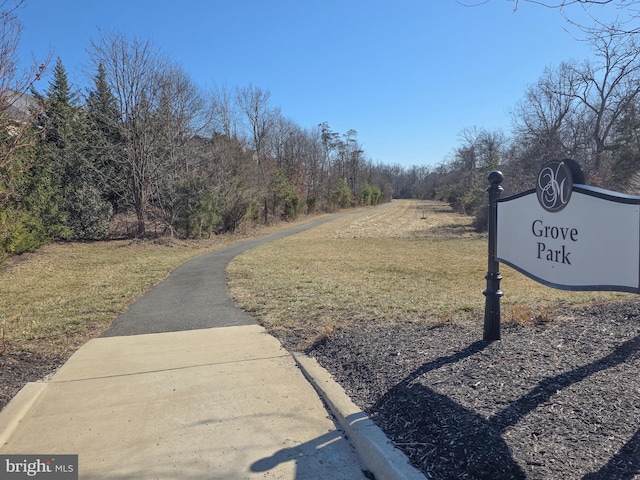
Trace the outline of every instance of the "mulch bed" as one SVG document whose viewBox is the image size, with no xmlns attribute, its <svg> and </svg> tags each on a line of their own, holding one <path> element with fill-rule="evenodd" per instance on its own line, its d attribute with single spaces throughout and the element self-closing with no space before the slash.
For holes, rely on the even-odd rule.
<svg viewBox="0 0 640 480">
<path fill-rule="evenodd" d="M 63 364 L 66 359 L 56 355 L 44 356 L 38 353 L 22 350 L 13 352 L 10 348 L 7 353 L 0 357 L 0 411 L 13 398 L 26 383 L 40 380 L 52 373 Z"/>
<path fill-rule="evenodd" d="M 368 413 L 417 468 L 433 479 L 630 479 L 640 474 L 640 302 L 635 301 L 566 313 L 551 322 L 525 326 L 503 326 L 501 342 L 483 342 L 481 325 L 445 325 L 434 327 L 402 324 L 384 327 L 340 330 L 308 350 L 340 383 L 358 406 Z"/>
<path fill-rule="evenodd" d="M 417 468 L 433 479 L 630 479 L 640 475 L 640 300 L 563 313 L 550 322 L 526 326 L 503 325 L 501 342 L 483 342 L 481 324 L 449 324 L 433 327 L 405 324 L 337 330 L 308 350 L 339 382 L 358 406 L 368 413 Z M 27 381 L 35 381 L 54 371 L 65 359 L 21 351 L 0 357 L 0 408 L 4 406 Z M 292 348 L 302 340 L 293 332 L 281 333 L 279 338 L 287 348 Z"/>
</svg>

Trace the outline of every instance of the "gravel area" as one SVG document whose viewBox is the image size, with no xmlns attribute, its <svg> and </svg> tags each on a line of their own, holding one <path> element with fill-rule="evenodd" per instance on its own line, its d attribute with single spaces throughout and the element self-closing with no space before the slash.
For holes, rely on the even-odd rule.
<svg viewBox="0 0 640 480">
<path fill-rule="evenodd" d="M 393 441 L 429 479 L 640 479 L 640 300 L 612 305 L 595 306 L 578 312 L 565 312 L 550 322 L 527 326 L 503 325 L 501 342 L 482 342 L 482 326 L 453 324 L 431 327 L 402 324 L 336 331 L 308 350 L 340 383 L 358 406 L 368 413 Z M 294 337 L 280 339 L 286 344 L 293 345 Z"/>
</svg>

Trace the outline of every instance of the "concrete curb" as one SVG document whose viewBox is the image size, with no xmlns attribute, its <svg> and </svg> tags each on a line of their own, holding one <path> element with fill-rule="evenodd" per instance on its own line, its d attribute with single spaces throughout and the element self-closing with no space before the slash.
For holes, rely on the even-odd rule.
<svg viewBox="0 0 640 480">
<path fill-rule="evenodd" d="M 365 464 L 378 480 L 426 480 L 425 476 L 410 464 L 405 454 L 395 447 L 377 425 L 360 409 L 355 405 L 341 387 L 331 376 L 315 359 L 301 353 L 293 352 L 293 356 L 304 375 L 325 401 L 341 427 Z"/>
<path fill-rule="evenodd" d="M 0 447 L 6 443 L 25 416 L 47 386 L 48 384 L 44 382 L 30 382 L 25 385 L 0 412 L 0 425 L 6 425 L 5 431 L 0 432 Z"/>
</svg>

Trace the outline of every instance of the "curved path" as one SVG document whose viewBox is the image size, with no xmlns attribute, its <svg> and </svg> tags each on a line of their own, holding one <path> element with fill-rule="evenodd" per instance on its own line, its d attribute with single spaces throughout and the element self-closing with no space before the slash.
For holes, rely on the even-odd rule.
<svg viewBox="0 0 640 480">
<path fill-rule="evenodd" d="M 164 280 L 148 291 L 113 322 L 109 329 L 104 332 L 102 336 L 119 336 L 178 331 L 240 325 L 252 325 L 256 323 L 255 319 L 236 307 L 232 299 L 228 297 L 227 290 L 226 267 L 235 256 L 255 247 L 312 228 L 350 213 L 329 216 L 328 217 L 254 239 L 241 241 L 190 260 L 178 267 Z"/>
</svg>

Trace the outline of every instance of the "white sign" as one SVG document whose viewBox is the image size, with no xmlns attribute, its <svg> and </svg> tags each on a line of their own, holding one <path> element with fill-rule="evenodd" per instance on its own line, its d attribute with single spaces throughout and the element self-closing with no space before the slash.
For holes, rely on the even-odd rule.
<svg viewBox="0 0 640 480">
<path fill-rule="evenodd" d="M 560 194 L 556 203 L 550 202 L 543 209 L 544 199 L 554 197 L 545 189 L 546 183 L 537 189 L 512 197 L 499 200 L 497 208 L 497 259 L 539 282 L 555 288 L 570 290 L 600 290 L 623 291 L 640 293 L 640 197 L 630 196 L 583 185 L 571 185 L 568 191 L 559 184 L 557 190 Z"/>
</svg>

